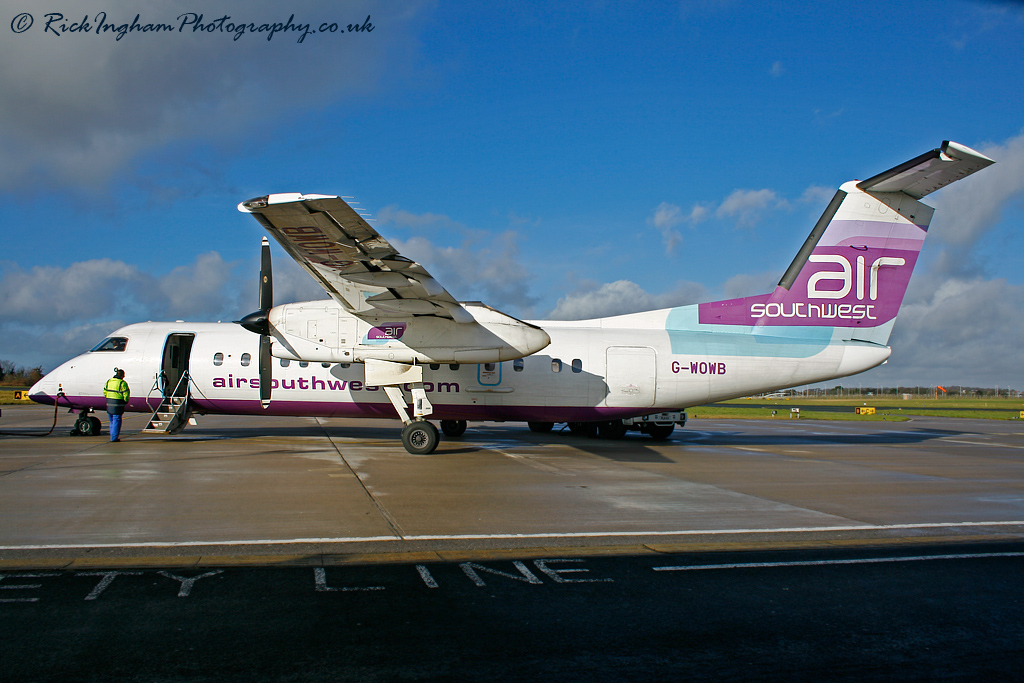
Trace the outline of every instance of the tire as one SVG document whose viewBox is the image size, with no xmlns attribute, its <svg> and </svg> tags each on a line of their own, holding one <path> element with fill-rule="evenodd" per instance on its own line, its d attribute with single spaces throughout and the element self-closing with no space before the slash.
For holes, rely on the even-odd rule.
<svg viewBox="0 0 1024 683">
<path fill-rule="evenodd" d="M 599 423 L 595 422 L 572 422 L 567 424 L 569 424 L 569 428 L 572 434 L 579 436 L 590 438 L 598 438 Z"/>
<path fill-rule="evenodd" d="M 99 434 L 99 420 L 95 418 L 86 417 L 82 416 L 76 421 L 73 433 L 83 436 L 95 436 Z"/>
<path fill-rule="evenodd" d="M 529 429 L 535 433 L 549 433 L 553 429 L 554 423 L 550 422 L 528 422 Z"/>
<path fill-rule="evenodd" d="M 440 423 L 441 430 L 447 437 L 460 437 L 467 431 L 467 422 L 464 420 L 442 420 Z"/>
<path fill-rule="evenodd" d="M 657 441 L 662 441 L 667 439 L 673 432 L 675 428 L 675 423 L 665 424 L 658 424 L 650 424 L 647 428 L 647 434 L 653 439 Z"/>
<path fill-rule="evenodd" d="M 93 427 L 93 435 L 100 435 L 102 430 L 102 424 L 99 418 L 90 415 L 89 420 Z"/>
<path fill-rule="evenodd" d="M 402 432 L 402 443 L 406 450 L 412 454 L 423 455 L 431 453 L 435 450 L 439 442 L 439 433 L 432 423 L 424 420 L 417 420 L 406 426 Z"/>
<path fill-rule="evenodd" d="M 626 434 L 628 430 L 627 426 L 620 420 L 604 422 L 599 424 L 598 431 L 601 438 L 615 440 L 622 439 Z"/>
</svg>

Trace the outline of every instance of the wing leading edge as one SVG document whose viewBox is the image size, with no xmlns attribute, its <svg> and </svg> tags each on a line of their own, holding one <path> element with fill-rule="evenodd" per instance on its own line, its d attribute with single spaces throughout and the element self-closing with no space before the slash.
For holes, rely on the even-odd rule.
<svg viewBox="0 0 1024 683">
<path fill-rule="evenodd" d="M 362 316 L 400 318 L 415 316 L 434 316 L 468 324 L 475 322 L 473 316 L 457 301 L 419 264 L 403 256 L 347 203 L 338 196 L 289 193 L 263 196 L 238 204 L 239 211 L 252 214 L 296 261 L 320 283 L 330 296 L 352 314 Z"/>
</svg>

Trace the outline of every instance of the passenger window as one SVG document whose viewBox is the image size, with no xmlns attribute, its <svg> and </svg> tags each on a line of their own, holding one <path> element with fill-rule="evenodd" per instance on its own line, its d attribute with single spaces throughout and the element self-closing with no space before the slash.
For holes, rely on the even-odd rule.
<svg viewBox="0 0 1024 683">
<path fill-rule="evenodd" d="M 524 360 L 521 358 L 513 360 L 513 370 L 516 372 L 522 372 L 524 369 Z"/>
<path fill-rule="evenodd" d="M 247 353 L 243 353 L 240 358 L 240 362 L 241 366 L 246 367 L 250 365 L 251 359 L 251 354 Z"/>
<path fill-rule="evenodd" d="M 309 363 L 304 361 L 298 363 L 300 368 L 304 368 L 308 367 Z"/>
<path fill-rule="evenodd" d="M 459 368 L 459 364 L 455 363 L 451 364 L 449 364 L 449 368 L 454 371 L 457 371 Z"/>
<path fill-rule="evenodd" d="M 484 370 L 488 372 L 492 372 L 496 369 L 496 364 L 494 363 L 485 363 L 484 366 Z"/>
<path fill-rule="evenodd" d="M 551 366 L 552 372 L 556 373 L 560 373 L 562 369 L 562 361 L 558 359 L 552 359 Z"/>
<path fill-rule="evenodd" d="M 125 337 L 109 337 L 100 342 L 97 346 L 91 350 L 95 352 L 100 351 L 105 351 L 122 352 L 126 350 L 128 339 Z"/>
<path fill-rule="evenodd" d="M 575 373 L 582 373 L 582 360 L 578 359 L 574 359 L 571 364 L 572 372 Z"/>
<path fill-rule="evenodd" d="M 224 355 L 220 352 L 216 352 L 213 358 L 213 362 L 214 366 L 222 366 L 224 359 Z"/>
<path fill-rule="evenodd" d="M 285 359 L 281 359 L 280 362 L 280 366 L 283 367 L 289 367 L 290 365 L 290 360 Z"/>
<path fill-rule="evenodd" d="M 331 363 L 321 363 L 321 366 L 326 369 L 331 367 Z"/>
<path fill-rule="evenodd" d="M 440 366 L 440 364 L 435 363 L 431 363 L 430 365 L 429 363 L 429 368 L 434 371 L 439 370 Z"/>
</svg>

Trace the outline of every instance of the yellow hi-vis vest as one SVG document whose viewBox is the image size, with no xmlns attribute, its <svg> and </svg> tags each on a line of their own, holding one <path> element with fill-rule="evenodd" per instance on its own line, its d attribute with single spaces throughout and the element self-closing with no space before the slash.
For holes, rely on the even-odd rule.
<svg viewBox="0 0 1024 683">
<path fill-rule="evenodd" d="M 130 394 L 129 386 L 125 380 L 114 377 L 108 379 L 104 387 L 104 396 L 108 399 L 119 400 L 127 402 Z"/>
</svg>

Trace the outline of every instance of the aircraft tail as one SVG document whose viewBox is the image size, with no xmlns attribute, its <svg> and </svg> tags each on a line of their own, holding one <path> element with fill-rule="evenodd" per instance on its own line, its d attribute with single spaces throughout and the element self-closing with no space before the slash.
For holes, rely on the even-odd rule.
<svg viewBox="0 0 1024 683">
<path fill-rule="evenodd" d="M 935 210 L 919 201 L 923 196 L 994 163 L 990 158 L 957 143 L 945 141 L 941 147 L 864 181 L 847 182 L 838 190 L 773 293 L 699 305 L 699 323 L 773 328 L 771 334 L 786 335 L 785 327 L 828 327 L 843 331 L 843 338 L 886 345 Z"/>
</svg>

